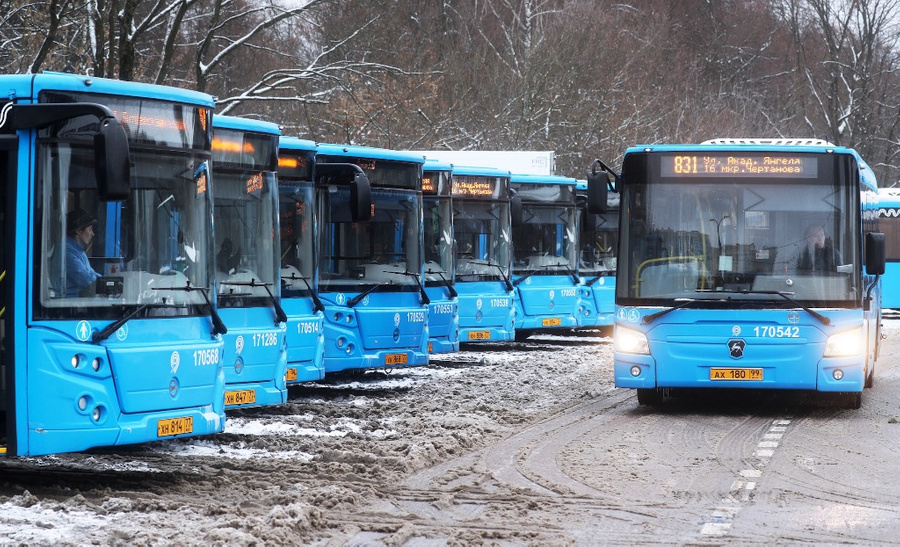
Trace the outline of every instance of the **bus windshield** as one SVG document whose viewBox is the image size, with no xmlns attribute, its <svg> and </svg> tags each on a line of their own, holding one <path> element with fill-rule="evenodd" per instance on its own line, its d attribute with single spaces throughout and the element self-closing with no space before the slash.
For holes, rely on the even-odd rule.
<svg viewBox="0 0 900 547">
<path fill-rule="evenodd" d="M 452 210 L 451 199 L 447 197 L 427 197 L 424 204 L 424 222 L 425 272 L 427 282 L 431 284 L 443 284 L 447 282 L 452 282 L 454 269 Z"/>
<path fill-rule="evenodd" d="M 552 205 L 523 203 L 523 224 L 513 229 L 514 260 L 513 270 L 515 274 L 531 274 L 535 275 L 548 274 L 556 275 L 574 272 L 576 267 L 576 246 L 575 219 L 576 211 L 574 205 Z"/>
<path fill-rule="evenodd" d="M 764 159 L 775 165 L 797 165 L 789 174 L 778 166 L 760 174 L 759 158 L 743 157 L 751 167 L 722 168 L 724 158 L 700 158 L 711 162 L 710 172 L 681 171 L 675 168 L 678 154 L 646 154 L 646 161 L 635 159 L 623 166 L 622 225 L 617 295 L 623 305 L 671 304 L 673 299 L 701 297 L 704 292 L 785 293 L 806 305 L 843 307 L 860 304 L 861 290 L 859 223 L 859 180 L 847 175 L 852 157 L 805 153 L 781 157 L 771 153 Z M 687 160 L 703 154 L 683 155 Z M 740 154 L 730 153 L 729 162 Z M 784 302 L 775 295 L 771 300 Z"/>
<path fill-rule="evenodd" d="M 374 214 L 370 222 L 353 222 L 350 212 L 350 188 L 342 185 L 319 186 L 320 231 L 319 235 L 320 287 L 323 292 L 344 291 L 362 291 L 368 286 L 384 284 L 394 285 L 399 290 L 418 290 L 423 264 L 422 259 L 420 226 L 421 196 L 415 191 L 391 188 L 373 187 L 371 193 Z"/>
<path fill-rule="evenodd" d="M 280 191 L 279 207 L 280 211 L 282 296 L 287 298 L 308 296 L 310 289 L 314 287 L 315 268 L 314 237 L 313 208 L 314 190 L 312 182 L 300 183 L 287 182 L 283 179 L 279 181 Z"/>
<path fill-rule="evenodd" d="M 507 279 L 509 275 L 510 249 L 509 203 L 504 201 L 492 202 L 455 199 L 453 204 L 454 210 L 454 231 L 457 243 L 457 281 L 494 281 Z"/>
<path fill-rule="evenodd" d="M 205 295 L 185 287 L 204 288 L 209 287 L 211 258 L 207 155 L 200 153 L 172 153 L 159 150 L 150 151 L 132 146 L 131 197 L 123 202 L 103 202 L 98 200 L 93 169 L 93 150 L 87 146 L 59 141 L 46 141 L 39 146 L 39 198 L 41 202 L 36 218 L 41 236 L 41 250 L 36 272 L 38 316 L 43 318 L 112 317 L 121 306 L 152 305 L 181 308 L 181 314 L 207 314 Z"/>
</svg>

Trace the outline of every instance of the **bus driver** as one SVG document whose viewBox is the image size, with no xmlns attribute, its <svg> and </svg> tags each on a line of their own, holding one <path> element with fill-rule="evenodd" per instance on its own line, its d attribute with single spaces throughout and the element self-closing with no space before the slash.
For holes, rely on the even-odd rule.
<svg viewBox="0 0 900 547">
<path fill-rule="evenodd" d="M 86 253 L 86 249 L 94 238 L 94 226 L 98 220 L 82 209 L 76 209 L 68 214 L 67 229 L 66 262 L 66 297 L 77 297 L 87 287 L 96 281 L 101 275 L 91 267 Z"/>
</svg>

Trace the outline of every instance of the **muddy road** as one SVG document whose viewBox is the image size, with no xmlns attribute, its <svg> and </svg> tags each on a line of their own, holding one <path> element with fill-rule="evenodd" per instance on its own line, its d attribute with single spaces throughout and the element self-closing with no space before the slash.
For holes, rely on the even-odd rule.
<svg viewBox="0 0 900 547">
<path fill-rule="evenodd" d="M 658 408 L 639 407 L 633 392 L 612 387 L 610 339 L 597 336 L 538 337 L 527 342 L 482 346 L 434 359 L 430 367 L 341 377 L 292 389 L 289 404 L 230 414 L 225 433 L 213 437 L 162 442 L 114 450 L 0 461 L 0 537 L 4 543 L 105 544 L 164 543 L 199 544 L 428 545 L 523 545 L 787 543 L 895 543 L 900 487 L 894 456 L 900 448 L 900 320 L 887 320 L 885 344 L 873 388 L 865 391 L 861 410 L 842 409 L 827 398 L 798 393 L 720 392 L 670 399 Z"/>
</svg>

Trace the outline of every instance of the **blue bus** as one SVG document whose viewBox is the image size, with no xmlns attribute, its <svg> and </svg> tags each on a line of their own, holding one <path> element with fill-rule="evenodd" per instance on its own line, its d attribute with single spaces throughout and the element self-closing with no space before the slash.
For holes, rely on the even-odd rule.
<svg viewBox="0 0 900 547">
<path fill-rule="evenodd" d="M 607 210 L 601 214 L 588 211 L 587 180 L 578 180 L 576 199 L 579 217 L 579 271 L 582 281 L 582 304 L 579 319 L 579 327 L 587 329 L 597 329 L 604 335 L 611 337 L 615 318 L 615 280 L 617 255 L 619 212 L 619 195 L 614 193 L 608 193 Z"/>
<path fill-rule="evenodd" d="M 682 388 L 762 388 L 833 392 L 849 407 L 859 408 L 863 388 L 872 384 L 880 337 L 881 299 L 880 276 L 884 271 L 885 243 L 877 222 L 878 195 L 874 173 L 854 150 L 811 139 L 721 140 L 695 145 L 648 145 L 626 150 L 618 188 L 622 199 L 616 298 L 617 315 L 614 338 L 614 371 L 616 387 L 636 388 L 639 404 L 659 404 L 670 391 Z"/>
<path fill-rule="evenodd" d="M 213 122 L 212 159 L 212 191 L 214 206 L 216 263 L 219 313 L 228 330 L 224 337 L 223 364 L 226 382 L 225 409 L 281 404 L 287 401 L 285 326 L 287 318 L 280 304 L 280 242 L 278 238 L 278 189 L 276 177 L 280 128 L 273 123 L 227 116 L 215 116 Z"/>
<path fill-rule="evenodd" d="M 73 75 L 45 74 L 0 76 L 6 96 L 0 104 L 0 214 L 5 236 L 0 244 L 0 366 L 2 370 L 0 454 L 30 456 L 220 432 L 224 427 L 223 323 L 216 313 L 209 167 L 213 97 L 172 88 Z"/>
<path fill-rule="evenodd" d="M 316 228 L 314 182 L 316 143 L 298 138 L 282 136 L 280 140 L 278 174 L 280 223 L 280 254 L 282 297 L 282 305 L 287 316 L 287 384 L 292 384 L 324 379 L 324 304 L 318 296 L 318 277 L 316 247 Z"/>
<path fill-rule="evenodd" d="M 521 200 L 522 220 L 513 226 L 513 284 L 516 288 L 516 317 L 515 338 L 522 341 L 535 332 L 549 332 L 579 327 L 579 318 L 583 313 L 581 280 L 577 273 L 578 243 L 577 209 L 575 198 L 577 182 L 575 178 L 547 175 L 521 175 L 513 173 L 510 180 L 511 187 Z"/>
<path fill-rule="evenodd" d="M 459 309 L 458 294 L 454 287 L 455 271 L 455 262 L 451 189 L 452 164 L 435 160 L 426 160 L 423 169 L 422 189 L 423 199 L 423 235 L 425 258 L 425 287 L 430 300 L 428 327 L 429 327 L 429 353 L 444 353 L 459 351 Z"/>
<path fill-rule="evenodd" d="M 495 342 L 512 340 L 515 335 L 515 289 L 511 280 L 513 200 L 510 193 L 509 172 L 491 167 L 474 167 L 453 165 L 452 177 L 453 226 L 456 244 L 456 278 L 454 286 L 458 294 L 459 304 L 459 338 L 461 343 Z"/>
<path fill-rule="evenodd" d="M 882 280 L 883 285 L 882 302 L 882 308 L 900 311 L 900 188 L 879 188 L 879 231 L 885 234 L 886 240 L 886 262 L 885 273 Z"/>
<path fill-rule="evenodd" d="M 324 362 L 326 374 L 340 371 L 427 365 L 428 361 L 428 308 L 430 300 L 424 287 L 422 177 L 424 158 L 420 155 L 383 149 L 349 145 L 319 144 L 315 161 L 320 296 L 325 306 L 325 347 Z"/>
</svg>

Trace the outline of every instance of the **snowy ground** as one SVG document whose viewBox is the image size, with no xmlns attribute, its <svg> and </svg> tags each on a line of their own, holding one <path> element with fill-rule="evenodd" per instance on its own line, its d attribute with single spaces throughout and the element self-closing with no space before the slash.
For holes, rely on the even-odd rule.
<svg viewBox="0 0 900 547">
<path fill-rule="evenodd" d="M 597 336 L 537 336 L 527 342 L 475 346 L 455 354 L 435 356 L 428 367 L 346 376 L 292 389 L 289 404 L 278 407 L 246 410 L 229 415 L 226 432 L 212 437 L 170 441 L 88 453 L 0 461 L 0 542 L 18 544 L 92 544 L 173 543 L 222 544 L 343 542 L 349 537 L 367 544 L 357 524 L 342 517 L 379 498 L 379 492 L 415 472 L 495 443 L 528 426 L 583 401 L 604 396 L 613 390 L 611 370 L 611 339 Z M 513 535 L 512 543 L 526 541 Z M 469 543 L 463 534 L 457 541 Z"/>
</svg>

